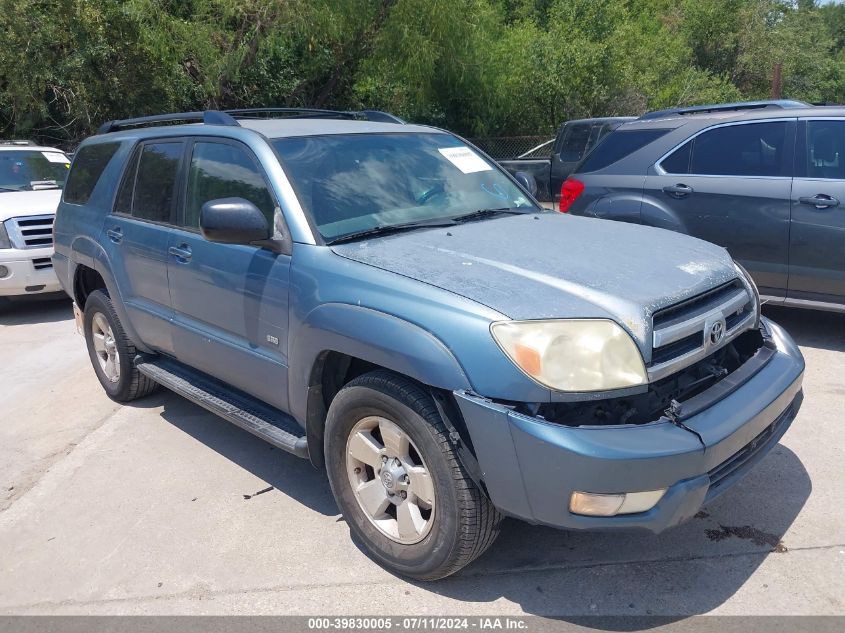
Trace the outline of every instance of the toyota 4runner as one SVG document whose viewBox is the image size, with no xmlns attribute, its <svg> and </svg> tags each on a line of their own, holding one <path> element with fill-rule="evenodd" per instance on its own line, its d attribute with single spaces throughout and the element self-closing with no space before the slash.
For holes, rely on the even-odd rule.
<svg viewBox="0 0 845 633">
<path fill-rule="evenodd" d="M 421 579 L 438 579 L 459 570 L 493 544 L 503 515 L 569 530 L 638 528 L 658 532 L 687 519 L 742 476 L 776 444 L 799 411 L 804 361 L 784 330 L 762 316 L 753 281 L 721 247 L 658 229 L 559 214 L 541 209 L 520 184 L 464 140 L 439 129 L 408 124 L 380 112 L 276 111 L 178 113 L 109 123 L 80 146 L 55 223 L 55 269 L 72 297 L 95 373 L 110 397 L 124 403 L 165 386 L 269 442 L 326 470 L 334 497 L 352 532 L 376 561 L 398 573 Z"/>
</svg>

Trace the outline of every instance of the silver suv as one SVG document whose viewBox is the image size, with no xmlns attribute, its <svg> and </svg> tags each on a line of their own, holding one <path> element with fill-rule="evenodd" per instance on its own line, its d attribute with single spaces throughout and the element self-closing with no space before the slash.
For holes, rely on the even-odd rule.
<svg viewBox="0 0 845 633">
<path fill-rule="evenodd" d="M 845 197 L 845 107 L 814 107 L 798 102 L 776 102 L 702 107 L 656 113 L 623 125 L 609 135 L 580 163 L 562 189 L 561 210 L 576 214 L 650 225 L 689 234 L 723 246 L 751 273 L 765 299 L 772 303 L 845 311 Z"/>
</svg>

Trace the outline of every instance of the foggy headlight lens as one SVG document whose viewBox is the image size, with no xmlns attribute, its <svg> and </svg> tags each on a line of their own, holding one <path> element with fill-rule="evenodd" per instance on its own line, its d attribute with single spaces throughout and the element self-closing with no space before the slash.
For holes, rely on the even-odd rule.
<svg viewBox="0 0 845 633">
<path fill-rule="evenodd" d="M 613 321 L 601 319 L 505 321 L 492 324 L 491 331 L 496 342 L 509 358 L 525 373 L 541 384 L 555 390 L 577 392 L 610 390 L 647 384 L 647 375 L 641 354 L 630 335 Z"/>
</svg>

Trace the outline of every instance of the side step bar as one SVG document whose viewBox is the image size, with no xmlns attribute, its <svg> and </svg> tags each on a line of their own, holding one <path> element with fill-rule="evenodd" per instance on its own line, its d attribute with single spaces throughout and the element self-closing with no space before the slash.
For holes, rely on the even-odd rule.
<svg viewBox="0 0 845 633">
<path fill-rule="evenodd" d="M 289 416 L 245 394 L 240 393 L 208 377 L 169 359 L 155 356 L 139 355 L 134 362 L 140 372 L 169 389 L 256 436 L 281 449 L 305 459 L 309 457 L 307 440 L 297 422 Z"/>
</svg>

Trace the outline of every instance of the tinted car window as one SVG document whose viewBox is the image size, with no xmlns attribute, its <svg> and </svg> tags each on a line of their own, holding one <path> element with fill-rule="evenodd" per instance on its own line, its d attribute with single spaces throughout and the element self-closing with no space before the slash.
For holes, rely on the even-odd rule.
<svg viewBox="0 0 845 633">
<path fill-rule="evenodd" d="M 589 139 L 591 128 L 591 124 L 577 124 L 567 126 L 566 135 L 563 142 L 560 157 L 561 161 L 577 161 L 581 159 L 585 151 Z"/>
<path fill-rule="evenodd" d="M 692 145 L 692 141 L 689 141 L 675 151 L 661 162 L 660 165 L 665 172 L 671 174 L 688 174 Z"/>
<path fill-rule="evenodd" d="M 589 172 L 602 169 L 612 164 L 649 144 L 669 131 L 665 129 L 644 129 L 642 130 L 617 130 L 605 136 L 589 154 L 582 164 L 575 170 L 578 172 Z"/>
<path fill-rule="evenodd" d="M 178 169 L 184 146 L 183 142 L 156 142 L 144 145 L 141 152 L 135 184 L 132 211 L 133 217 L 156 222 L 170 222 Z"/>
<path fill-rule="evenodd" d="M 805 173 L 811 178 L 845 179 L 845 121 L 809 121 L 807 128 L 806 169 Z"/>
<path fill-rule="evenodd" d="M 263 212 L 272 227 L 275 204 L 260 171 L 251 157 L 244 149 L 232 145 L 212 142 L 197 142 L 193 149 L 188 178 L 188 184 L 185 214 L 185 226 L 198 228 L 200 212 L 203 204 L 209 201 L 222 198 L 237 197 L 250 201 Z"/>
<path fill-rule="evenodd" d="M 78 151 L 74 159 L 73 168 L 70 172 L 64 192 L 64 201 L 73 204 L 85 204 L 89 199 L 101 175 L 119 147 L 120 143 L 100 143 L 86 146 Z M 63 164 L 61 168 L 66 169 Z"/>
<path fill-rule="evenodd" d="M 784 156 L 787 122 L 768 122 L 726 126 L 705 132 L 694 139 L 690 168 L 690 174 L 756 176 L 778 176 L 783 174 Z"/>
<path fill-rule="evenodd" d="M 140 154 L 140 150 L 136 149 L 131 158 L 125 170 L 115 203 L 114 212 L 130 215 L 132 211 L 132 199 L 137 171 L 138 161 Z"/>
</svg>

